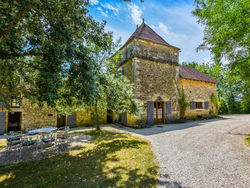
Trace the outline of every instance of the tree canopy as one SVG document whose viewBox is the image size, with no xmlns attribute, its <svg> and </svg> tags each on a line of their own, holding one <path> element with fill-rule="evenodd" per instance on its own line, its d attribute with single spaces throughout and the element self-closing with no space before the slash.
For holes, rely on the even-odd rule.
<svg viewBox="0 0 250 188">
<path fill-rule="evenodd" d="M 112 45 L 112 34 L 104 31 L 105 22 L 101 23 L 94 20 L 88 13 L 88 1 L 83 0 L 67 1 L 59 1 L 53 0 L 49 1 L 33 0 L 24 0 L 22 1 L 7 1 L 1 2 L 0 13 L 0 90 L 0 103 L 8 106 L 13 98 L 20 98 L 22 96 L 41 102 L 45 102 L 50 106 L 54 107 L 56 104 L 56 100 L 67 96 L 61 96 L 59 91 L 64 90 L 63 95 L 67 94 L 85 102 L 91 101 L 92 93 L 95 92 L 95 76 L 94 71 L 96 67 L 96 57 L 110 49 Z"/>
<path fill-rule="evenodd" d="M 250 46 L 250 15 L 249 13 L 250 5 L 248 0 L 211 0 L 195 0 L 196 8 L 192 13 L 198 18 L 198 22 L 205 26 L 204 33 L 203 43 L 198 47 L 198 50 L 206 48 L 210 50 L 214 56 L 214 59 L 218 66 L 224 66 L 222 74 L 225 74 L 226 80 L 225 82 L 224 78 L 220 81 L 221 83 L 226 82 L 229 88 L 236 86 L 231 92 L 232 97 L 236 91 L 236 94 L 239 90 L 238 85 L 241 91 L 241 99 L 247 102 L 243 104 L 249 104 L 250 98 L 250 60 L 249 56 Z M 224 65 L 220 65 L 223 61 Z M 237 85 L 236 82 L 240 82 Z"/>
<path fill-rule="evenodd" d="M 249 56 L 250 46 L 249 48 L 250 40 L 250 15 L 249 13 L 250 5 L 248 0 L 211 0 L 195 0 L 196 8 L 193 13 L 198 19 L 199 23 L 205 26 L 203 43 L 199 47 L 198 49 L 202 49 L 206 48 L 210 50 L 214 56 L 215 62 L 219 63 L 224 62 L 228 62 L 229 68 L 233 71 L 230 73 L 240 76 L 245 87 L 244 88 L 247 93 L 248 101 L 250 98 L 250 90 L 249 92 L 250 84 L 250 60 Z"/>
<path fill-rule="evenodd" d="M 94 20 L 88 13 L 88 1 L 83 0 L 67 1 L 57 1 L 25 0 L 23 1 L 7 1 L 1 3 L 0 12 L 0 92 L 0 104 L 10 107 L 12 100 L 17 99 L 20 103 L 22 98 L 26 98 L 38 104 L 53 107 L 61 114 L 69 113 L 87 106 L 94 107 L 98 102 L 104 108 L 110 109 L 120 112 L 127 110 L 134 113 L 138 110 L 138 104 L 133 95 L 133 87 L 127 79 L 123 78 L 119 75 L 114 75 L 114 68 L 115 64 L 112 60 L 107 60 L 116 47 L 112 39 L 112 33 L 104 31 L 105 22 L 100 23 Z"/>
</svg>

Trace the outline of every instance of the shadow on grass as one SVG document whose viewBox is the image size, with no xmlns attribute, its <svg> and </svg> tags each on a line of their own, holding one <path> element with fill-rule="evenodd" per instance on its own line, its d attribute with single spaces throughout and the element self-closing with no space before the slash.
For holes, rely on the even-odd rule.
<svg viewBox="0 0 250 188">
<path fill-rule="evenodd" d="M 78 148 L 68 152 L 40 160 L 0 167 L 0 187 L 155 187 L 158 182 L 157 176 L 158 168 L 156 164 L 149 144 L 144 140 L 124 134 L 107 132 L 105 131 L 88 131 L 87 134 L 91 135 L 94 139 L 94 143 L 84 147 Z M 145 159 L 141 159 L 141 155 L 145 155 Z"/>
</svg>

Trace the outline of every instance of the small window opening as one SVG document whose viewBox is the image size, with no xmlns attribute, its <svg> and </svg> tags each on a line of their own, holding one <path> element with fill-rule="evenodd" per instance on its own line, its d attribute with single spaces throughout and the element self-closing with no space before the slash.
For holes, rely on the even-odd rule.
<svg viewBox="0 0 250 188">
<path fill-rule="evenodd" d="M 202 109 L 203 107 L 203 103 L 201 102 L 196 102 L 196 109 Z"/>
</svg>

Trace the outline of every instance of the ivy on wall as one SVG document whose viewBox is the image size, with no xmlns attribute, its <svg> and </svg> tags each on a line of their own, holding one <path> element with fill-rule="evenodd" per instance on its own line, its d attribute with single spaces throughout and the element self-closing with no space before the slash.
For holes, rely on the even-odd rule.
<svg viewBox="0 0 250 188">
<path fill-rule="evenodd" d="M 183 119 L 184 119 L 186 109 L 190 104 L 190 102 L 186 100 L 186 98 L 183 87 L 182 86 L 181 92 L 178 88 L 179 96 L 180 96 L 178 100 L 178 101 L 180 108 L 180 118 Z"/>
</svg>

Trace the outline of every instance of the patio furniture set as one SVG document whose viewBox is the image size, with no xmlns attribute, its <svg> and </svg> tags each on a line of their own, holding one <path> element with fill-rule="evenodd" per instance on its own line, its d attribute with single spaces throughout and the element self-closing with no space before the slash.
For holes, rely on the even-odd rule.
<svg viewBox="0 0 250 188">
<path fill-rule="evenodd" d="M 20 159 L 22 158 L 23 152 L 28 150 L 31 152 L 35 151 L 36 155 L 36 157 L 39 157 L 39 154 L 43 154 L 45 149 L 45 148 L 49 147 L 54 149 L 58 153 L 59 151 L 67 149 L 67 146 L 69 138 L 68 131 L 69 131 L 69 127 L 56 128 L 54 127 L 44 127 L 46 128 L 34 129 L 26 129 L 25 133 L 18 131 L 9 132 L 6 136 L 7 142 L 7 146 L 5 150 L 5 157 L 8 159 L 11 154 L 15 153 L 18 157 Z"/>
</svg>

